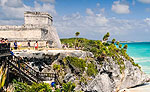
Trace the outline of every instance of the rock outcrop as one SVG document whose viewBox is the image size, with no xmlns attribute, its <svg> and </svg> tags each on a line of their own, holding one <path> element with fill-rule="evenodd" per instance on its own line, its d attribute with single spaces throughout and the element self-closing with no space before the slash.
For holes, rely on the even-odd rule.
<svg viewBox="0 0 150 92">
<path fill-rule="evenodd" d="M 133 66 L 131 62 L 125 59 L 124 60 L 125 66 L 125 70 L 123 70 L 121 74 L 120 69 L 120 67 L 115 62 L 112 58 L 108 57 L 107 56 L 108 61 L 102 61 L 102 66 L 100 70 L 98 75 L 87 85 L 87 88 L 85 88 L 86 90 L 91 91 L 96 90 L 98 92 L 115 92 L 121 89 L 126 88 L 134 87 L 134 86 L 143 84 L 149 81 L 150 81 L 150 78 L 144 73 L 138 68 L 140 67 L 134 66 Z"/>
<path fill-rule="evenodd" d="M 30 50 L 27 50 L 23 51 L 13 51 L 16 57 L 17 56 L 31 58 L 44 58 L 46 56 L 54 56 L 58 54 L 60 54 L 60 58 L 65 58 L 63 57 L 69 56 L 81 58 L 91 57 L 95 57 L 94 56 L 91 52 L 79 50 L 54 50 L 40 51 Z"/>
<path fill-rule="evenodd" d="M 70 81 L 77 84 L 75 90 L 91 91 L 102 92 L 117 92 L 121 89 L 128 88 L 143 84 L 149 81 L 150 81 L 150 78 L 144 73 L 141 70 L 138 66 L 133 65 L 133 63 L 129 60 L 125 59 L 127 58 L 122 57 L 123 63 L 123 65 L 118 65 L 121 63 L 117 63 L 121 61 L 114 60 L 112 57 L 107 57 L 102 61 L 97 60 L 92 57 L 94 57 L 92 53 L 90 52 L 78 50 L 49 50 L 47 51 L 30 51 L 14 52 L 16 56 L 25 57 L 29 58 L 29 59 L 33 58 L 37 58 L 33 60 L 40 62 L 46 62 L 44 61 L 48 62 L 43 64 L 40 63 L 39 65 L 43 65 L 39 67 L 43 67 L 43 71 L 46 72 L 52 71 L 52 70 L 49 65 L 50 65 L 54 62 L 58 64 L 60 64 L 60 60 L 61 62 L 65 57 L 69 56 L 71 57 L 86 58 L 86 62 L 87 64 L 91 61 L 91 57 L 92 59 L 96 65 L 96 67 L 98 71 L 97 75 L 95 76 L 88 77 L 90 80 L 86 80 L 87 83 L 82 83 L 80 79 L 81 79 L 81 75 L 85 77 L 84 75 L 86 74 L 87 68 L 88 67 L 85 67 L 85 71 L 81 74 L 75 74 L 71 68 L 72 67 L 73 68 L 75 67 L 66 66 L 67 68 L 62 70 L 61 74 L 59 77 L 60 81 L 68 82 Z M 89 60 L 87 59 L 88 57 L 89 59 Z"/>
<path fill-rule="evenodd" d="M 24 61 L 30 62 L 30 64 L 33 68 L 37 70 L 41 70 L 42 71 L 43 69 L 43 72 L 48 72 L 52 71 L 51 69 L 51 65 L 54 61 L 58 62 L 57 61 L 61 60 L 66 57 L 69 56 L 81 58 L 91 57 L 91 58 L 95 56 L 91 53 L 91 52 L 79 50 L 50 50 L 40 51 L 28 50 L 24 50 L 22 51 L 13 51 L 15 56 L 17 57 L 21 57 L 23 60 Z M 42 70 L 41 69 L 42 67 Z"/>
</svg>

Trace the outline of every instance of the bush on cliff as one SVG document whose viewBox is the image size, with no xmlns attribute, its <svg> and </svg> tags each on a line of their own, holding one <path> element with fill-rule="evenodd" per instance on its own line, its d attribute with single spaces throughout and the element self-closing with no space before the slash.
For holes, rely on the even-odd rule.
<svg viewBox="0 0 150 92">
<path fill-rule="evenodd" d="M 56 85 L 55 88 L 53 88 L 52 88 L 50 84 L 46 83 L 34 83 L 31 85 L 29 85 L 26 83 L 19 82 L 15 80 L 13 82 L 14 84 L 15 92 L 63 92 L 61 91 L 68 92 L 74 92 L 75 84 L 70 82 L 66 83 L 63 83 L 62 88 L 56 88 Z M 51 90 L 53 89 L 53 91 Z"/>
<path fill-rule="evenodd" d="M 76 57 L 71 57 L 67 56 L 69 57 L 64 58 L 64 60 L 63 60 L 65 63 L 70 65 L 74 68 L 75 68 L 79 69 L 82 74 L 85 69 L 86 65 L 86 61 L 82 59 L 80 59 Z"/>
<path fill-rule="evenodd" d="M 86 71 L 88 76 L 95 76 L 98 72 L 98 71 L 95 64 L 91 63 L 90 62 L 87 66 L 87 71 Z"/>
<path fill-rule="evenodd" d="M 71 64 L 73 67 L 75 71 L 76 69 L 76 68 L 80 70 L 78 72 L 82 73 L 81 74 L 85 71 L 86 72 L 88 76 L 95 76 L 98 72 L 96 64 L 95 65 L 93 61 L 91 61 L 87 63 L 86 64 L 86 60 L 77 58 L 78 57 L 71 57 L 67 56 L 69 57 L 65 57 L 63 61 L 67 64 Z"/>
<path fill-rule="evenodd" d="M 120 42 L 115 43 L 120 46 L 119 47 L 118 49 L 115 44 L 114 45 L 115 39 L 112 40 L 112 43 L 106 42 L 103 43 L 99 40 L 90 40 L 83 38 L 77 38 L 83 43 L 80 43 L 83 47 L 84 45 L 83 49 L 84 51 L 88 51 L 92 52 L 97 60 L 102 61 L 108 56 L 113 58 L 116 63 L 119 64 L 121 64 L 117 62 L 122 62 L 118 60 L 123 57 L 120 56 L 122 56 L 128 60 L 131 61 L 131 62 L 134 66 L 138 66 L 139 68 L 139 65 L 132 62 L 134 62 L 132 59 L 133 58 L 130 58 L 126 52 L 126 50 L 128 46 L 126 44 L 122 49 L 122 44 L 118 43 Z M 73 43 L 75 39 L 75 38 L 71 38 L 67 39 L 61 39 L 62 43 L 68 43 L 66 42 Z M 103 38 L 103 40 L 106 40 L 104 41 L 108 40 L 108 39 L 110 35 L 108 32 Z M 126 68 L 122 67 L 121 66 L 124 66 L 122 65 L 118 65 L 120 66 L 120 70 L 122 71 L 122 70 Z M 91 69 L 87 70 L 90 71 L 94 71 Z"/>
</svg>

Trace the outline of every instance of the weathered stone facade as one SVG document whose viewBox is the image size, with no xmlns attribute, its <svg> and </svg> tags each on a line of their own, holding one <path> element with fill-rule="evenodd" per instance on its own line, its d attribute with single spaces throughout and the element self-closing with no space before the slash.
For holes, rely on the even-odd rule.
<svg viewBox="0 0 150 92">
<path fill-rule="evenodd" d="M 22 42 L 28 42 L 26 41 L 31 40 L 32 42 L 37 40 L 39 41 L 43 41 L 43 43 L 44 45 L 46 41 L 48 41 L 50 46 L 52 46 L 56 48 L 61 48 L 61 45 L 59 37 L 54 26 L 52 26 L 52 22 L 53 22 L 52 18 L 48 13 L 36 12 L 25 12 L 24 15 L 24 21 L 25 21 L 24 25 L 20 26 L 0 26 L 0 38 L 8 38 L 8 40 L 12 41 L 16 40 Z"/>
</svg>

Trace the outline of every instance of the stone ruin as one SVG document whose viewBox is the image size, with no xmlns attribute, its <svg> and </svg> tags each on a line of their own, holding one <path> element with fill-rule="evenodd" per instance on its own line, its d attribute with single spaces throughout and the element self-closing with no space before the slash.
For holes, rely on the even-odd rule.
<svg viewBox="0 0 150 92">
<path fill-rule="evenodd" d="M 24 13 L 24 21 L 25 23 L 21 26 L 10 26 L 8 25 L 0 26 L 0 38 L 7 38 L 10 42 L 14 42 L 15 40 L 21 42 L 22 44 L 22 46 L 27 46 L 27 43 L 30 39 L 31 41 L 32 42 L 39 41 L 39 46 L 45 46 L 46 44 L 46 42 L 48 42 L 50 47 L 57 48 L 61 48 L 61 43 L 58 35 L 55 28 L 52 24 L 53 24 L 53 22 L 52 15 L 51 17 L 48 13 L 38 12 L 30 12 L 28 11 Z M 31 43 L 31 47 L 33 44 L 34 43 Z"/>
</svg>

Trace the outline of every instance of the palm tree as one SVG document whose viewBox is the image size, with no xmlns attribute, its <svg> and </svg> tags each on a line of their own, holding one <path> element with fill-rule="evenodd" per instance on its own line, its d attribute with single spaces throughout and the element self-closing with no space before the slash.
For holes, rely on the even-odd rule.
<svg viewBox="0 0 150 92">
<path fill-rule="evenodd" d="M 114 44 L 116 40 L 117 39 L 113 39 L 112 42 L 112 44 Z"/>
<path fill-rule="evenodd" d="M 123 48 L 126 49 L 128 48 L 128 45 L 126 43 Z"/>
<path fill-rule="evenodd" d="M 119 41 L 117 41 L 116 45 L 119 45 Z"/>
<path fill-rule="evenodd" d="M 122 48 L 122 44 L 121 45 L 120 43 L 119 48 Z"/>
<path fill-rule="evenodd" d="M 108 40 L 108 38 L 110 35 L 108 31 L 104 36 L 103 39 L 104 41 Z"/>
<path fill-rule="evenodd" d="M 75 48 L 77 44 L 77 39 L 80 34 L 80 32 L 76 32 L 75 34 L 76 38 L 75 43 Z"/>
<path fill-rule="evenodd" d="M 64 92 L 76 92 L 74 91 L 75 85 L 76 84 L 69 82 L 67 83 L 65 83 L 63 84 L 63 88 Z"/>
<path fill-rule="evenodd" d="M 80 32 L 77 32 L 75 34 L 77 38 L 79 36 Z"/>
</svg>

